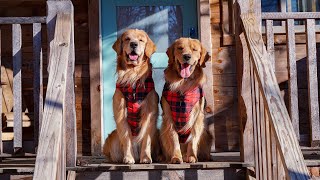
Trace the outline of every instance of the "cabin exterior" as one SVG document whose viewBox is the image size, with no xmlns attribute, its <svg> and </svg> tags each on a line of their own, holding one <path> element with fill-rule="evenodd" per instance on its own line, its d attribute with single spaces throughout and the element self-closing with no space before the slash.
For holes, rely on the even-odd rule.
<svg viewBox="0 0 320 180">
<path fill-rule="evenodd" d="M 182 179 L 306 179 L 320 177 L 320 119 L 319 115 L 320 63 L 320 0 L 173 0 L 134 0 L 83 0 L 79 1 L 31 0 L 13 1 L 5 0 L 0 2 L 0 37 L 1 91 L 0 150 L 0 179 L 130 179 Z M 206 99 L 208 103 L 206 110 L 206 123 L 213 138 L 212 155 L 212 162 L 201 162 L 193 164 L 161 164 L 141 165 L 109 164 L 105 162 L 101 150 L 105 138 L 115 127 L 113 120 L 111 101 L 114 90 L 115 54 L 111 47 L 118 36 L 126 28 L 143 28 L 157 44 L 159 50 L 153 56 L 152 62 L 154 67 L 156 90 L 160 95 L 164 81 L 162 75 L 167 62 L 165 50 L 173 40 L 182 36 L 197 38 L 203 43 L 211 56 L 211 61 L 206 64 L 205 72 L 208 80 L 205 87 Z"/>
</svg>

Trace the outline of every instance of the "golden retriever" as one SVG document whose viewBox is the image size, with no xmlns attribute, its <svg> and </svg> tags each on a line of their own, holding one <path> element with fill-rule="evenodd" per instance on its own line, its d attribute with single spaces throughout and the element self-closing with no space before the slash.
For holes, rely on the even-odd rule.
<svg viewBox="0 0 320 180">
<path fill-rule="evenodd" d="M 179 38 L 167 50 L 167 54 L 169 58 L 168 65 L 164 72 L 165 80 L 166 82 L 161 99 L 161 103 L 163 111 L 163 120 L 160 132 L 160 143 L 162 147 L 162 151 L 167 162 L 174 163 L 181 163 L 183 162 L 194 163 L 198 161 L 205 161 L 210 160 L 210 151 L 212 142 L 211 137 L 205 128 L 204 117 L 205 99 L 203 93 L 202 86 L 205 82 L 206 78 L 202 68 L 205 67 L 205 62 L 209 59 L 206 50 L 198 40 L 189 38 Z"/>
<path fill-rule="evenodd" d="M 150 62 L 151 55 L 156 51 L 156 46 L 149 37 L 143 30 L 133 29 L 129 29 L 122 34 L 113 45 L 113 49 L 117 52 L 117 65 L 116 69 L 117 75 L 117 83 L 115 92 L 113 98 L 113 109 L 116 125 L 116 129 L 110 134 L 106 140 L 103 148 L 103 152 L 108 160 L 112 162 L 131 164 L 136 162 L 145 163 L 152 163 L 152 157 L 156 158 L 159 151 L 158 142 L 158 134 L 156 126 L 158 115 L 158 107 L 159 97 L 155 90 L 152 75 L 152 65 Z"/>
</svg>

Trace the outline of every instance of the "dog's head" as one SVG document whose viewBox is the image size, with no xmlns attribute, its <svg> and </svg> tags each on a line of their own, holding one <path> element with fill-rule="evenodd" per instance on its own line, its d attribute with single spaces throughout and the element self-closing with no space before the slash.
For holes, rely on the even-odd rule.
<svg viewBox="0 0 320 180">
<path fill-rule="evenodd" d="M 130 64 L 136 66 L 138 66 L 142 64 L 146 59 L 150 59 L 152 54 L 156 51 L 156 47 L 145 31 L 136 29 L 129 29 L 122 34 L 113 45 L 113 48 L 116 52 L 118 57 L 122 57 L 122 60 L 126 62 L 126 64 Z"/>
<path fill-rule="evenodd" d="M 196 39 L 186 38 L 180 38 L 175 41 L 167 50 L 167 54 L 169 58 L 169 66 L 173 67 L 180 75 L 183 78 L 187 78 L 191 76 L 194 71 L 197 67 L 202 68 L 200 67 L 205 67 L 205 62 L 209 59 L 206 50 L 200 42 L 200 41 Z"/>
</svg>

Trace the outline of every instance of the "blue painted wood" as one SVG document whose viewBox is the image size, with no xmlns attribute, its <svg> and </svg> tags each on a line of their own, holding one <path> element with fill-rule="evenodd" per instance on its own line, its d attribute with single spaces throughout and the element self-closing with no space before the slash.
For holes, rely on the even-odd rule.
<svg viewBox="0 0 320 180">
<path fill-rule="evenodd" d="M 112 98 L 115 90 L 116 76 L 115 68 L 116 66 L 116 54 L 111 47 L 116 40 L 118 35 L 117 22 L 116 14 L 118 5 L 123 7 L 128 6 L 180 6 L 182 11 L 182 25 L 183 23 L 182 34 L 183 37 L 189 37 L 190 33 L 190 28 L 194 28 L 195 33 L 196 31 L 195 37 L 197 37 L 198 30 L 197 13 L 197 1 L 193 0 L 134 0 L 136 1 L 128 0 L 111 0 L 105 1 L 101 0 L 101 23 L 102 45 L 102 70 L 103 92 L 103 138 L 106 138 L 109 133 L 115 128 L 112 106 Z M 152 56 L 151 61 L 153 65 L 155 84 L 157 84 L 156 90 L 161 97 L 162 87 L 160 87 L 164 82 L 163 75 L 163 71 L 167 64 L 168 58 L 165 52 L 165 50 L 169 44 L 168 43 L 159 48 L 164 49 L 160 52 L 158 51 Z M 146 20 L 151 22 L 152 18 L 151 18 Z M 161 122 L 159 120 L 158 125 L 159 126 Z"/>
</svg>

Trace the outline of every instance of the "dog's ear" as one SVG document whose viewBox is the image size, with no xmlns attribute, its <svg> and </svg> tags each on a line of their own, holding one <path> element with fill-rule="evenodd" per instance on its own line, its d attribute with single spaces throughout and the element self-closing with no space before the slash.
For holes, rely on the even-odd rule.
<svg viewBox="0 0 320 180">
<path fill-rule="evenodd" d="M 156 46 L 153 41 L 152 41 L 148 35 L 146 35 L 147 37 L 147 41 L 145 49 L 145 55 L 150 59 L 152 55 L 156 50 Z"/>
<path fill-rule="evenodd" d="M 201 46 L 201 50 L 200 54 L 201 56 L 199 61 L 199 65 L 204 68 L 205 67 L 206 67 L 205 63 L 211 58 L 209 54 L 208 54 L 206 49 L 202 44 Z"/>
<path fill-rule="evenodd" d="M 168 60 L 168 65 L 170 65 L 174 63 L 174 59 L 175 59 L 174 55 L 174 51 L 175 43 L 174 43 L 169 47 L 168 48 L 166 52 L 167 55 L 169 59 Z"/>
<path fill-rule="evenodd" d="M 122 52 L 122 36 L 120 36 L 113 45 L 112 48 L 116 51 L 117 55 L 120 55 Z"/>
</svg>

